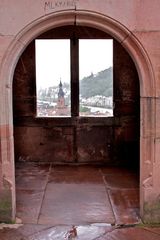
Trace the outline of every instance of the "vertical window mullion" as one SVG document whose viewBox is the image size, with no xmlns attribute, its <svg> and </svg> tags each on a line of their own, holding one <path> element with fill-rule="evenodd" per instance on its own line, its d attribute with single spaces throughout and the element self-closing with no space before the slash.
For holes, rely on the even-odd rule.
<svg viewBox="0 0 160 240">
<path fill-rule="evenodd" d="M 79 42 L 77 38 L 73 37 L 71 40 L 71 116 L 78 116 L 79 114 Z"/>
</svg>

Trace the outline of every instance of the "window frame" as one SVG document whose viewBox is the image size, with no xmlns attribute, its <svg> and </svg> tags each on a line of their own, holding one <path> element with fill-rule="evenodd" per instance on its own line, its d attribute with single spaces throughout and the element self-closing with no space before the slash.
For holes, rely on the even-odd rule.
<svg viewBox="0 0 160 240">
<path fill-rule="evenodd" d="M 37 100 L 36 103 L 36 118 L 41 118 L 50 119 L 48 118 L 55 119 L 72 119 L 76 118 L 83 119 L 90 119 L 91 121 L 94 119 L 109 119 L 114 117 L 114 46 L 113 49 L 113 79 L 113 116 L 109 116 L 109 117 L 105 116 L 101 117 L 91 116 L 80 116 L 79 107 L 80 107 L 79 100 L 79 48 L 79 40 L 82 39 L 109 39 L 113 41 L 115 40 L 108 35 L 108 34 L 95 29 L 93 29 L 93 32 L 87 32 L 88 28 L 83 27 L 81 28 L 86 30 L 82 33 L 80 32 L 78 27 L 76 26 L 70 26 L 71 28 L 71 33 L 70 31 L 66 32 L 61 32 L 57 34 L 52 34 L 55 36 L 50 37 L 43 35 L 43 34 L 34 40 L 43 39 L 41 40 L 50 39 L 69 39 L 70 41 L 70 85 L 71 97 L 70 95 L 71 105 L 70 116 L 37 116 Z M 96 123 L 99 120 L 95 120 Z M 36 95 L 36 100 L 37 98 L 37 93 Z M 97 33 L 96 31 L 98 31 L 98 35 Z M 95 30 L 96 33 L 94 33 Z"/>
</svg>

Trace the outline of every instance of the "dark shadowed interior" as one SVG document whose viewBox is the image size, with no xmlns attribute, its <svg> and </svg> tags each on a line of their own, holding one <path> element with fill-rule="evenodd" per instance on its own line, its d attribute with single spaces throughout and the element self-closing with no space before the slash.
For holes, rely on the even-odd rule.
<svg viewBox="0 0 160 240">
<path fill-rule="evenodd" d="M 107 222 L 111 224 L 130 224 L 137 223 L 139 215 L 139 152 L 140 118 L 139 114 L 140 110 L 140 106 L 139 78 L 134 63 L 129 55 L 119 42 L 104 32 L 92 28 L 81 26 L 66 26 L 53 29 L 37 37 L 37 39 L 71 39 L 72 44 L 76 43 L 76 39 L 113 39 L 113 117 L 82 117 L 78 116 L 78 105 L 77 96 L 79 93 L 77 78 L 78 70 L 76 66 L 72 67 L 71 98 L 71 117 L 36 117 L 36 86 L 35 63 L 35 40 L 30 43 L 21 56 L 15 69 L 13 85 L 14 134 L 17 188 L 17 214 L 25 223 L 56 224 L 82 224 L 98 222 L 100 223 Z M 71 64 L 77 63 L 78 55 L 72 52 L 72 57 Z"/>
</svg>

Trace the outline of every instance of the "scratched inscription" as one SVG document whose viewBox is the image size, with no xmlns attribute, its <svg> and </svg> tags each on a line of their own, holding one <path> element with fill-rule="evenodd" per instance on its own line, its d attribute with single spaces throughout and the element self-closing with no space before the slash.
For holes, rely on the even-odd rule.
<svg viewBox="0 0 160 240">
<path fill-rule="evenodd" d="M 45 11 L 54 10 L 58 8 L 72 8 L 70 7 L 74 8 L 73 7 L 75 8 L 77 3 L 79 0 L 61 0 L 57 1 L 45 1 L 44 5 L 44 9 Z"/>
</svg>

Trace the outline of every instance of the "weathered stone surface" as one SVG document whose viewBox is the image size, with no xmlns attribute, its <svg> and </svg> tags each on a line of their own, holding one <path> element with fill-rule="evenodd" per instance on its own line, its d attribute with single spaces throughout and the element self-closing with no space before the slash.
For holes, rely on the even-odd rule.
<svg viewBox="0 0 160 240">
<path fill-rule="evenodd" d="M 11 189 L 7 188 L 9 189 L 6 188 L 6 189 L 0 191 L 0 222 L 11 222 L 12 218 L 12 196 Z"/>
<path fill-rule="evenodd" d="M 116 88 L 118 92 L 114 91 L 116 103 L 119 109 L 115 113 L 118 117 L 123 115 L 119 122 L 116 118 L 114 123 L 121 123 L 113 127 L 113 139 L 115 144 L 111 145 L 110 151 L 103 148 L 103 152 L 107 153 L 111 151 L 110 159 L 112 163 L 123 165 L 129 157 L 135 158 L 139 161 L 138 143 L 139 139 L 135 139 L 135 135 L 139 137 L 139 124 L 141 128 L 140 145 L 140 163 L 141 181 L 140 179 L 141 212 L 143 217 L 144 204 L 147 203 L 150 209 L 144 217 L 148 221 L 149 216 L 154 219 L 155 210 L 159 203 L 159 147 L 159 98 L 160 94 L 159 73 L 159 62 L 160 48 L 159 33 L 160 27 L 159 22 L 159 1 L 155 0 L 151 1 L 125 0 L 114 1 L 110 0 L 94 1 L 87 0 L 52 1 L 14 0 L 12 1 L 0 1 L 0 61 L 3 60 L 0 71 L 0 122 L 2 126 L 12 125 L 12 80 L 14 73 L 15 66 L 23 50 L 36 36 L 55 26 L 80 24 L 89 26 L 106 31 L 115 37 L 126 49 L 135 63 L 138 74 L 140 87 L 139 91 L 128 77 L 128 72 L 132 71 L 128 63 L 120 64 L 119 73 L 122 71 L 118 78 Z M 26 60 L 24 63 L 28 65 L 28 75 L 20 70 L 18 78 L 21 86 L 18 93 L 28 94 L 28 96 L 23 96 L 13 102 L 17 108 L 16 114 L 19 118 L 15 130 L 15 134 L 19 124 L 29 128 L 29 126 L 40 127 L 39 131 L 47 122 L 40 123 L 29 121 L 35 117 L 34 106 L 35 89 L 34 80 L 34 58 L 29 58 L 30 65 Z M 13 198 L 15 186 L 14 181 L 14 159 L 13 140 L 12 135 L 6 136 L 4 132 L 0 145 L 0 189 L 3 189 L 3 175 L 12 185 L 12 195 Z M 44 132 L 39 132 L 39 140 L 31 145 L 31 141 L 27 147 L 26 132 L 24 130 L 24 136 L 17 134 L 15 139 L 17 143 L 16 148 L 16 157 L 27 160 L 35 159 L 41 155 L 34 155 L 31 159 L 28 153 L 30 146 L 33 154 L 33 146 L 41 148 L 41 154 L 51 150 L 53 146 L 51 142 L 49 147 L 44 150 L 42 141 L 40 141 L 40 137 Z M 140 96 L 147 99 L 141 101 L 141 119 L 135 117 L 135 125 L 126 125 L 121 124 L 124 120 L 123 116 L 127 114 L 130 116 L 136 112 L 136 102 L 128 101 L 133 97 Z M 57 151 L 58 155 L 58 160 L 62 161 L 62 149 L 65 153 L 65 157 L 71 157 L 71 161 L 77 159 L 76 146 L 73 152 L 70 151 L 70 147 L 74 141 L 71 134 L 67 135 L 67 143 L 69 147 L 69 151 L 65 149 L 60 145 L 61 149 Z M 131 91 L 127 89 L 129 84 L 135 91 Z M 81 152 L 87 152 L 88 148 L 83 148 Z M 20 144 L 21 139 L 26 140 L 22 143 L 25 147 Z M 69 127 L 71 132 L 73 126 L 71 123 Z M 24 85 L 27 81 L 31 86 Z M 63 145 L 66 141 L 62 137 Z M 47 159 L 51 161 L 51 154 Z M 13 202 L 12 206 L 15 211 L 15 206 Z M 48 128 L 47 137 L 50 134 Z M 125 160 L 122 159 L 123 155 L 125 155 Z M 157 214 L 155 219 L 159 220 Z M 23 79 L 19 78 L 22 74 Z M 116 95 L 120 97 L 117 100 Z M 117 157 L 120 156 L 120 162 Z M 133 78 L 136 76 L 131 74 Z M 25 128 L 21 128 L 22 132 Z M 62 132 L 65 132 L 64 127 Z"/>
<path fill-rule="evenodd" d="M 151 223 L 155 224 L 160 222 L 160 201 L 159 196 L 155 196 L 154 198 L 153 194 L 155 194 L 151 192 L 149 195 L 150 199 L 150 201 L 148 202 L 146 201 L 144 205 L 144 223 L 151 224 Z"/>
<path fill-rule="evenodd" d="M 17 215 L 22 221 L 22 223 L 37 223 L 45 225 L 74 224 L 105 223 L 118 225 L 119 224 L 134 224 L 139 222 L 139 202 L 138 179 L 138 175 L 131 170 L 126 169 L 89 166 L 56 166 L 53 164 L 40 164 L 27 162 L 29 163 L 17 163 L 16 184 L 17 182 Z"/>
<path fill-rule="evenodd" d="M 4 56 L 5 52 L 7 49 L 9 45 L 13 39 L 13 36 L 5 36 L 0 34 L 0 58 L 2 58 Z"/>
<path fill-rule="evenodd" d="M 81 225 L 76 226 L 77 235 L 78 239 L 85 240 L 95 240 L 93 239 L 108 240 L 112 239 L 119 240 L 135 240 L 139 239 L 150 240 L 159 240 L 160 236 L 160 228 L 144 227 L 132 227 L 124 228 L 119 227 L 117 228 L 103 225 L 95 224 L 85 225 L 81 226 Z M 52 239 L 57 240 L 68 238 L 67 237 L 72 229 L 72 226 L 66 225 L 68 226 L 38 225 L 26 224 L 22 226 L 16 227 L 9 225 L 2 228 L 4 229 L 0 229 L 0 236 L 1 240 L 11 240 L 12 238 L 15 240 L 41 240 L 43 239 L 48 240 Z"/>
</svg>

